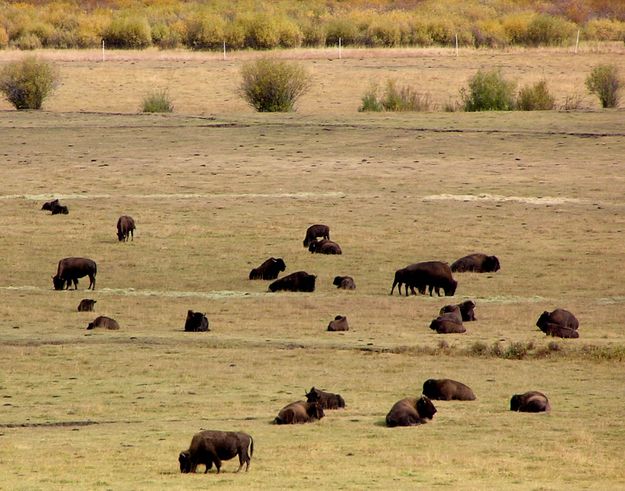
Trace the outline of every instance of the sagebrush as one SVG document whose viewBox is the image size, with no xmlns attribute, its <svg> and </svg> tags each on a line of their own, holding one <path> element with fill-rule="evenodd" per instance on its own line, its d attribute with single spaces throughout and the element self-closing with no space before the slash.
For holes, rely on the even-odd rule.
<svg viewBox="0 0 625 491">
<path fill-rule="evenodd" d="M 34 56 L 29 56 L 20 60 L 9 63 L 0 71 L 0 90 L 11 104 L 18 110 L 31 109 L 41 109 L 43 102 L 58 85 L 59 81 L 59 72 L 56 66 L 52 63 Z"/>
<path fill-rule="evenodd" d="M 615 64 L 602 64 L 594 66 L 586 80 L 586 86 L 590 92 L 598 96 L 601 104 L 603 108 L 613 108 L 618 106 L 620 96 L 619 91 L 622 85 L 618 69 Z"/>
</svg>

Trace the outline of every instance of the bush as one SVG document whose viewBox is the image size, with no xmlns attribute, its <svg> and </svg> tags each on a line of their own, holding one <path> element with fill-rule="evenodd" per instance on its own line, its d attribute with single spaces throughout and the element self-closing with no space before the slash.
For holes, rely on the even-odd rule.
<svg viewBox="0 0 625 491">
<path fill-rule="evenodd" d="M 362 97 L 362 105 L 358 111 L 391 111 L 395 112 L 414 111 L 430 111 L 432 105 L 430 96 L 427 94 L 420 94 L 412 88 L 408 86 L 397 86 L 393 80 L 388 80 L 383 96 L 379 99 L 377 95 L 377 87 L 373 87 Z"/>
<path fill-rule="evenodd" d="M 244 21 L 245 31 L 245 47 L 256 49 L 270 49 L 278 47 L 280 40 L 280 34 L 276 22 L 270 15 L 258 14 Z"/>
<path fill-rule="evenodd" d="M 225 40 L 225 21 L 220 17 L 216 15 L 198 15 L 188 21 L 186 28 L 187 36 L 186 45 L 192 49 L 201 50 L 221 49 Z"/>
<path fill-rule="evenodd" d="M 0 49 L 3 49 L 8 47 L 9 39 L 8 33 L 4 27 L 0 26 Z"/>
<path fill-rule="evenodd" d="M 480 70 L 470 79 L 468 91 L 463 88 L 460 92 L 465 111 L 471 111 L 501 110 L 505 111 L 514 109 L 515 100 L 514 99 L 515 83 L 504 79 L 500 70 L 494 69 L 489 71 L 484 71 Z"/>
<path fill-rule="evenodd" d="M 265 58 L 243 65 L 241 70 L 242 80 L 240 91 L 241 96 L 254 108 L 260 112 L 281 112 L 292 111 L 298 98 L 310 88 L 310 76 L 302 66 L 285 61 L 275 60 Z"/>
<path fill-rule="evenodd" d="M 105 30 L 103 34 L 105 45 L 111 48 L 132 49 L 142 49 L 150 46 L 152 41 L 150 25 L 145 17 L 133 17 L 121 16 L 113 19 Z"/>
<path fill-rule="evenodd" d="M 40 109 L 44 100 L 57 87 L 59 77 L 57 68 L 51 63 L 33 56 L 29 56 L 19 61 L 9 63 L 0 72 L 0 90 L 14 107 L 19 110 L 28 109 Z"/>
<path fill-rule="evenodd" d="M 573 40 L 573 35 L 577 29 L 575 24 L 562 18 L 553 16 L 546 14 L 539 14 L 533 18 L 528 27 L 525 43 L 531 46 L 548 45 L 564 45 L 568 39 L 570 44 Z"/>
<path fill-rule="evenodd" d="M 383 104 L 379 101 L 377 93 L 377 86 L 372 86 L 365 94 L 361 99 L 362 103 L 358 110 L 360 112 L 380 112 L 384 110 Z"/>
<path fill-rule="evenodd" d="M 12 47 L 22 50 L 33 50 L 38 49 L 42 47 L 42 42 L 36 34 L 32 33 L 26 33 L 13 40 L 11 43 Z"/>
<path fill-rule="evenodd" d="M 625 22 L 613 19 L 602 18 L 589 20 L 584 27 L 583 32 L 585 38 L 588 39 L 598 41 L 615 41 L 622 40 L 625 36 Z"/>
<path fill-rule="evenodd" d="M 167 90 L 163 90 L 150 92 L 143 99 L 141 108 L 142 112 L 151 113 L 168 113 L 173 112 L 173 105 Z"/>
<path fill-rule="evenodd" d="M 519 92 L 516 105 L 517 109 L 526 111 L 547 110 L 552 110 L 555 106 L 555 97 L 550 94 L 545 80 L 541 80 L 533 85 L 523 87 Z"/>
<path fill-rule="evenodd" d="M 619 100 L 619 95 L 618 93 L 621 83 L 616 65 L 610 64 L 603 64 L 594 67 L 589 75 L 586 79 L 586 86 L 591 93 L 596 94 L 599 98 L 603 108 L 612 108 L 617 107 Z"/>
</svg>

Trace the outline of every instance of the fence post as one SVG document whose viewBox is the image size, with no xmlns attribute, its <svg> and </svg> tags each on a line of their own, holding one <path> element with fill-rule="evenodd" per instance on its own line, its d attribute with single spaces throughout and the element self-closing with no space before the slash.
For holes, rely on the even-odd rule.
<svg viewBox="0 0 625 491">
<path fill-rule="evenodd" d="M 339 37 L 338 42 L 338 49 L 339 59 L 343 58 L 342 57 L 342 38 Z"/>
</svg>

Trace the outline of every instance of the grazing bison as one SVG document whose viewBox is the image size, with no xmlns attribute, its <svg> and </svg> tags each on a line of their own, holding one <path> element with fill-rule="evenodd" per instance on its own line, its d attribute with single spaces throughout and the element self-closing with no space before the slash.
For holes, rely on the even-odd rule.
<svg viewBox="0 0 625 491">
<path fill-rule="evenodd" d="M 54 288 L 56 290 L 69 289 L 72 282 L 77 290 L 78 279 L 85 276 L 89 276 L 90 282 L 88 289 L 95 290 L 95 278 L 97 271 L 96 263 L 91 259 L 79 257 L 70 257 L 59 260 L 57 270 L 57 274 L 52 277 Z"/>
<path fill-rule="evenodd" d="M 109 317 L 105 316 L 98 316 L 94 321 L 89 323 L 86 330 L 90 330 L 96 328 L 104 328 L 110 330 L 119 330 L 119 324 L 113 319 Z"/>
<path fill-rule="evenodd" d="M 254 448 L 253 438 L 249 434 L 242 432 L 233 432 L 206 430 L 198 433 L 193 436 L 189 449 L 180 453 L 179 456 L 180 472 L 185 473 L 195 473 L 198 465 L 205 464 L 205 473 L 207 473 L 214 463 L 218 473 L 220 473 L 222 461 L 229 460 L 238 455 L 240 465 L 236 472 L 240 471 L 245 463 L 247 473 Z"/>
<path fill-rule="evenodd" d="M 353 278 L 349 276 L 336 276 L 333 281 L 333 285 L 337 286 L 337 288 L 342 289 L 352 290 L 357 289 Z"/>
<path fill-rule="evenodd" d="M 466 385 L 460 382 L 449 379 L 427 379 L 423 385 L 423 394 L 433 400 L 452 400 L 471 401 L 476 399 L 474 392 Z"/>
<path fill-rule="evenodd" d="M 579 326 L 579 323 L 576 317 L 570 312 L 564 309 L 558 308 L 551 312 L 544 311 L 539 318 L 536 324 L 539 329 L 546 334 L 556 337 L 567 338 L 578 338 L 579 334 L 577 330 Z"/>
<path fill-rule="evenodd" d="M 337 315 L 333 321 L 328 324 L 327 331 L 348 331 L 349 327 L 346 316 Z"/>
<path fill-rule="evenodd" d="M 188 310 L 187 316 L 184 329 L 187 332 L 202 332 L 209 331 L 209 324 L 208 320 L 204 314 L 200 312 L 195 312 L 191 310 Z"/>
<path fill-rule="evenodd" d="M 271 283 L 268 288 L 272 292 L 281 290 L 292 291 L 313 292 L 315 288 L 315 284 L 316 276 L 308 274 L 304 271 L 298 271 L 283 277 Z"/>
<path fill-rule="evenodd" d="M 426 423 L 431 420 L 437 411 L 430 399 L 426 395 L 419 398 L 405 398 L 395 403 L 389 412 L 386 417 L 386 425 L 390 427 L 403 426 L 413 426 Z"/>
<path fill-rule="evenodd" d="M 451 268 L 452 272 L 469 272 L 484 273 L 495 272 L 500 269 L 500 262 L 496 256 L 488 256 L 482 253 L 474 253 L 461 258 L 452 263 Z"/>
<path fill-rule="evenodd" d="M 134 220 L 131 216 L 123 215 L 118 218 L 117 224 L 117 235 L 119 241 L 127 241 L 129 237 L 133 240 L 133 234 L 135 229 L 136 229 Z"/>
<path fill-rule="evenodd" d="M 327 239 L 323 239 L 321 240 L 316 240 L 312 241 L 309 245 L 309 250 L 311 253 L 315 253 L 333 255 L 339 255 L 343 253 L 340 247 L 337 243 Z"/>
<path fill-rule="evenodd" d="M 547 396 L 540 392 L 536 391 L 531 391 L 521 394 L 513 395 L 510 402 L 510 411 L 529 412 L 543 412 L 550 411 L 551 407 L 549 402 Z"/>
<path fill-rule="evenodd" d="M 282 258 L 277 258 L 271 257 L 265 261 L 258 267 L 251 270 L 249 274 L 249 280 L 255 280 L 259 279 L 266 280 L 277 279 L 279 272 L 285 271 L 286 267 L 285 263 Z"/>
<path fill-rule="evenodd" d="M 319 402 L 311 402 L 297 401 L 288 405 L 281 409 L 278 415 L 274 420 L 274 424 L 298 424 L 312 422 L 316 420 L 319 420 L 325 416 L 322 406 Z"/>
<path fill-rule="evenodd" d="M 317 237 L 321 237 L 325 239 L 329 239 L 330 237 L 329 227 L 326 225 L 320 224 L 316 224 L 311 226 L 307 229 L 305 238 L 303 242 L 303 247 L 308 247 L 311 242 L 316 241 Z"/>
<path fill-rule="evenodd" d="M 401 284 L 405 285 L 407 296 L 409 286 L 413 294 L 416 287 L 420 293 L 424 294 L 427 287 L 429 287 L 429 293 L 431 297 L 434 289 L 440 297 L 440 287 L 444 290 L 446 296 L 454 296 L 457 286 L 457 282 L 453 279 L 449 265 L 447 263 L 439 261 L 427 261 L 413 264 L 396 271 L 394 280 L 390 294 L 392 294 L 395 285 L 399 283 L 399 289 L 401 295 Z"/>
<path fill-rule="evenodd" d="M 323 409 L 337 409 L 345 407 L 345 402 L 341 395 L 327 392 L 317 389 L 313 386 L 309 392 L 305 394 L 307 398 L 307 402 L 311 403 L 318 402 Z"/>
<path fill-rule="evenodd" d="M 89 312 L 94 311 L 94 306 L 97 301 L 92 299 L 82 299 L 78 306 L 77 310 L 80 312 Z"/>
<path fill-rule="evenodd" d="M 471 321 L 475 321 L 477 320 L 474 313 L 474 309 L 476 305 L 472 300 L 468 300 L 463 302 L 456 305 L 447 305 L 440 309 L 440 315 L 444 315 L 446 313 L 454 311 L 457 306 L 460 310 L 461 316 L 463 322 Z"/>
</svg>

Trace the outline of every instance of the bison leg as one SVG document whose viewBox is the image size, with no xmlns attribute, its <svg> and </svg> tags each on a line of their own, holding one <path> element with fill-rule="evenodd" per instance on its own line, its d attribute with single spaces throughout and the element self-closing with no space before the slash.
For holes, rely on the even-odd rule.
<svg viewBox="0 0 625 491">
<path fill-rule="evenodd" d="M 89 275 L 90 283 L 89 287 L 87 288 L 90 289 L 95 290 L 95 276 L 93 275 Z"/>
<path fill-rule="evenodd" d="M 218 474 L 220 473 L 221 464 L 221 460 L 217 457 L 215 457 L 214 461 L 216 469 Z"/>
</svg>

